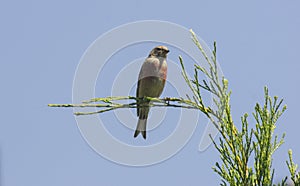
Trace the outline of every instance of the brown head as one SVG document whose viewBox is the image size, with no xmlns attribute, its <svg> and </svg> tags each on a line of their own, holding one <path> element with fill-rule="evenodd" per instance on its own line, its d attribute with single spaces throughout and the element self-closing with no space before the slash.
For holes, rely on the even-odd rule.
<svg viewBox="0 0 300 186">
<path fill-rule="evenodd" d="M 161 57 L 165 58 L 167 57 L 167 53 L 169 52 L 168 48 L 165 46 L 158 46 L 153 49 L 152 50 L 149 55 L 149 57 Z"/>
</svg>

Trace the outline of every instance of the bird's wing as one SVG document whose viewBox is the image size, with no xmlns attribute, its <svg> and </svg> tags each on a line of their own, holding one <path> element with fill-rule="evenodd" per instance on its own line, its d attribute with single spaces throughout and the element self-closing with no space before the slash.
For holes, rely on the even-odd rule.
<svg viewBox="0 0 300 186">
<path fill-rule="evenodd" d="M 141 69 L 140 70 L 138 80 L 136 93 L 136 97 L 139 98 L 140 96 L 144 96 L 145 95 L 140 95 L 140 93 L 139 89 L 141 85 L 141 79 L 142 79 L 148 75 L 147 72 L 152 71 L 154 70 L 150 69 L 151 67 L 151 63 L 148 62 L 152 62 L 150 61 L 155 60 L 155 58 L 151 58 L 149 57 L 147 58 L 146 58 L 142 65 Z M 137 116 L 139 116 L 139 110 L 141 109 L 137 108 Z M 139 102 L 138 100 L 137 103 L 137 107 L 139 103 Z"/>
</svg>

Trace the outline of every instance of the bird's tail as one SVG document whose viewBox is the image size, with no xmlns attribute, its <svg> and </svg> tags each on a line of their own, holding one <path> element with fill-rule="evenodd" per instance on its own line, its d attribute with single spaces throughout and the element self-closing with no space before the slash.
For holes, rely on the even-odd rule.
<svg viewBox="0 0 300 186">
<path fill-rule="evenodd" d="M 138 122 L 136 130 L 134 134 L 134 137 L 137 137 L 139 134 L 140 132 L 145 140 L 146 138 L 146 129 L 147 119 L 139 119 Z"/>
</svg>

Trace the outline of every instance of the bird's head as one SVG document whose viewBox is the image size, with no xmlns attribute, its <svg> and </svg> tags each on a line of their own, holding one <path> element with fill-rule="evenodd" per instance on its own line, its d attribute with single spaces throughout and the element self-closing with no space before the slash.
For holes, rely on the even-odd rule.
<svg viewBox="0 0 300 186">
<path fill-rule="evenodd" d="M 169 52 L 168 48 L 165 46 L 158 46 L 153 49 L 152 50 L 149 55 L 150 56 L 157 57 L 161 57 L 165 58 L 167 57 L 167 53 Z"/>
</svg>

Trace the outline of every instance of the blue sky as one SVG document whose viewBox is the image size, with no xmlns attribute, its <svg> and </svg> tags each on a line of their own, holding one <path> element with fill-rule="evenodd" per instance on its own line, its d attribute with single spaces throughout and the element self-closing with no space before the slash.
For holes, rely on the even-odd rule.
<svg viewBox="0 0 300 186">
<path fill-rule="evenodd" d="M 275 0 L 266 2 L 254 1 L 248 2 L 232 1 L 228 2 L 216 1 L 186 1 L 179 3 L 164 1 L 129 1 L 123 2 L 101 1 L 1 1 L 0 16 L 1 27 L 0 32 L 1 66 L 0 70 L 1 92 L 0 155 L 0 184 L 4 186 L 25 185 L 31 186 L 40 185 L 160 185 L 218 185 L 221 179 L 210 169 L 218 159 L 218 154 L 212 146 L 200 153 L 197 149 L 205 126 L 201 123 L 202 116 L 191 139 L 179 153 L 167 160 L 155 165 L 143 167 L 130 167 L 111 162 L 96 153 L 86 142 L 79 131 L 71 109 L 62 109 L 48 108 L 47 103 L 72 103 L 72 86 L 75 73 L 81 57 L 86 50 L 99 36 L 116 27 L 131 22 L 145 20 L 160 20 L 172 22 L 192 29 L 211 47 L 214 40 L 218 42 L 218 54 L 219 62 L 233 92 L 231 100 L 234 119 L 238 123 L 241 115 L 245 112 L 251 113 L 256 102 L 263 102 L 263 87 L 267 85 L 271 94 L 284 98 L 288 109 L 279 121 L 275 133 L 279 134 L 286 133 L 285 143 L 274 155 L 275 181 L 289 174 L 285 164 L 288 149 L 293 149 L 294 159 L 300 165 L 299 131 L 299 86 L 297 82 L 300 78 L 299 71 L 300 15 L 298 1 L 281 1 Z M 128 60 L 146 56 L 152 47 L 151 43 L 147 43 L 136 50 L 128 48 Z M 115 77 L 108 74 L 105 81 L 99 76 L 97 82 L 96 95 L 105 96 L 105 92 L 100 86 L 108 87 Z M 154 137 L 160 128 L 166 131 L 171 128 L 164 125 L 150 133 L 154 142 L 161 138 Z M 175 89 L 169 85 L 163 95 L 176 95 Z M 131 143 L 140 143 L 131 139 L 133 135 L 129 132 L 120 137 L 121 140 L 128 137 Z M 110 113 L 103 115 L 105 121 L 110 121 Z M 176 61 L 176 56 L 181 53 L 177 50 L 173 55 L 172 61 Z M 111 65 L 106 65 L 106 70 L 113 70 Z M 120 51 L 120 58 L 127 55 Z M 111 59 L 118 61 L 118 54 Z M 180 111 L 170 110 L 171 115 Z M 111 122 L 117 126 L 119 122 Z M 119 135 L 117 130 L 114 134 Z"/>
</svg>

